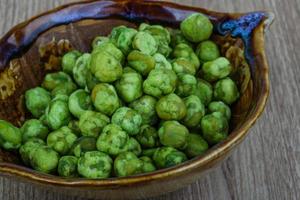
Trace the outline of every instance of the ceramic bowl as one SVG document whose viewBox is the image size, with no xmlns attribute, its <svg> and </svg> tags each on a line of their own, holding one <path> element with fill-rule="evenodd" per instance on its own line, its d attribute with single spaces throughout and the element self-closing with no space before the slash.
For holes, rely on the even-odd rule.
<svg viewBox="0 0 300 200">
<path fill-rule="evenodd" d="M 44 13 L 14 27 L 0 40 L 0 119 L 5 119 L 20 127 L 28 115 L 24 108 L 23 95 L 26 90 L 40 84 L 45 74 L 59 69 L 61 56 L 72 48 L 78 49 L 82 51 L 88 51 L 93 38 L 98 35 L 107 35 L 113 27 L 120 25 L 135 27 L 141 22 L 145 22 L 178 28 L 181 21 L 190 14 L 197 12 L 207 15 L 212 21 L 214 25 L 214 31 L 213 40 L 219 44 L 223 56 L 228 57 L 234 66 L 233 78 L 237 81 L 241 96 L 238 102 L 232 106 L 233 116 L 230 126 L 230 135 L 226 140 L 212 148 L 203 155 L 177 166 L 151 173 L 123 178 L 113 178 L 102 180 L 90 180 L 77 178 L 67 179 L 51 175 L 43 174 L 23 166 L 19 159 L 18 154 L 0 150 L 0 174 L 6 176 L 57 192 L 80 196 L 104 199 L 133 199 L 153 196 L 167 193 L 185 186 L 195 181 L 226 158 L 246 136 L 249 129 L 263 112 L 269 93 L 269 81 L 268 66 L 264 48 L 264 29 L 271 23 L 273 16 L 267 12 L 237 13 L 223 13 L 206 10 L 201 8 L 185 6 L 172 3 L 151 1 L 118 0 L 120 1 L 87 1 L 69 4 Z"/>
</svg>

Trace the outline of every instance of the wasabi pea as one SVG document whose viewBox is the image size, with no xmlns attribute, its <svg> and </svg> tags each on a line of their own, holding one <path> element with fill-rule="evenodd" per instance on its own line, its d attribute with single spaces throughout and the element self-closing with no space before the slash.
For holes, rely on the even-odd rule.
<svg viewBox="0 0 300 200">
<path fill-rule="evenodd" d="M 141 31 L 136 34 L 132 44 L 133 48 L 140 51 L 141 52 L 148 55 L 153 55 L 157 52 L 158 46 L 158 45 L 156 42 L 156 41 L 152 35 L 146 32 Z"/>
<path fill-rule="evenodd" d="M 72 78 L 67 74 L 63 72 L 57 72 L 55 73 L 51 73 L 46 75 L 42 84 L 42 87 L 48 90 L 49 91 L 53 90 L 55 88 L 60 85 L 69 83 L 73 83 Z"/>
<path fill-rule="evenodd" d="M 137 141 L 140 143 L 143 148 L 151 148 L 159 146 L 159 139 L 157 130 L 153 127 L 148 125 L 143 125 L 141 128 L 139 133 L 136 137 Z"/>
<path fill-rule="evenodd" d="M 139 73 L 144 76 L 147 76 L 151 70 L 155 68 L 156 63 L 154 58 L 151 56 L 142 52 L 135 50 L 131 52 L 130 52 L 127 58 L 128 62 L 128 65 L 134 69 Z"/>
<path fill-rule="evenodd" d="M 114 162 L 114 170 L 115 174 L 117 177 L 121 177 L 133 175 L 138 174 L 143 172 L 143 161 L 140 160 L 134 153 L 130 152 L 125 152 L 117 156 Z"/>
<path fill-rule="evenodd" d="M 97 38 L 96 36 L 92 42 L 92 47 L 94 51 L 96 49 L 105 43 L 109 42 L 110 38 L 102 36 L 97 36 Z"/>
<path fill-rule="evenodd" d="M 113 29 L 110 35 L 110 40 L 122 51 L 124 55 L 128 55 L 132 47 L 132 43 L 134 38 L 138 31 L 132 28 L 129 28 L 125 26 L 119 26 L 114 28 Z"/>
<path fill-rule="evenodd" d="M 8 150 L 12 150 L 17 149 L 21 146 L 22 142 L 22 134 L 20 130 L 16 127 L 10 123 L 3 120 L 0 120 L 0 146 L 5 149 Z"/>
<path fill-rule="evenodd" d="M 194 65 L 196 71 L 198 70 L 200 66 L 200 62 L 198 57 L 195 53 L 193 49 L 188 45 L 184 43 L 179 43 L 174 49 L 172 54 L 174 58 L 184 58 L 189 61 Z"/>
<path fill-rule="evenodd" d="M 86 53 L 84 54 L 78 58 L 73 69 L 73 76 L 75 81 L 81 88 L 85 88 L 87 84 L 87 78 L 89 73 L 91 73 L 89 69 L 89 65 L 91 60 L 91 54 Z"/>
<path fill-rule="evenodd" d="M 42 116 L 45 112 L 46 107 L 47 107 L 51 100 L 51 96 L 49 92 L 44 89 L 40 87 L 37 87 L 26 91 L 25 96 L 25 102 L 27 109 L 31 112 L 34 117 L 38 118 Z"/>
<path fill-rule="evenodd" d="M 229 78 L 225 78 L 217 82 L 214 87 L 214 96 L 215 100 L 219 100 L 222 101 L 227 104 L 230 105 L 236 101 L 239 97 L 240 95 L 237 86 L 233 80 Z"/>
<path fill-rule="evenodd" d="M 38 138 L 44 140 L 45 140 L 47 136 L 49 131 L 47 126 L 46 126 L 40 121 L 36 119 L 33 119 L 26 121 L 21 128 L 22 138 L 23 143 L 24 143 L 33 138 Z"/>
<path fill-rule="evenodd" d="M 155 165 L 153 163 L 152 159 L 146 156 L 143 156 L 139 158 L 143 163 L 142 170 L 143 173 L 146 173 L 155 171 L 156 169 Z"/>
<path fill-rule="evenodd" d="M 187 158 L 185 154 L 183 152 L 179 151 L 172 147 L 163 147 L 156 149 L 155 154 L 154 152 L 153 159 L 155 164 L 157 168 L 165 168 L 174 166 L 183 162 L 187 160 Z"/>
<path fill-rule="evenodd" d="M 196 69 L 193 63 L 187 59 L 185 58 L 179 58 L 175 59 L 172 63 L 172 68 L 175 73 L 176 71 L 176 74 L 182 74 L 180 73 L 189 74 L 195 76 L 196 72 Z"/>
<path fill-rule="evenodd" d="M 207 40 L 208 41 L 201 42 L 198 46 L 196 50 L 196 54 L 197 54 L 199 59 L 203 62 L 213 61 L 219 57 L 220 57 L 220 52 L 218 47 L 213 41 Z"/>
<path fill-rule="evenodd" d="M 178 79 L 178 82 L 177 87 L 175 91 L 176 94 L 181 97 L 186 97 L 192 94 L 193 94 L 197 87 L 197 79 L 193 76 L 189 74 L 179 74 L 177 75 Z"/>
<path fill-rule="evenodd" d="M 104 41 L 99 43 L 97 47 L 92 51 L 92 55 L 95 55 L 99 53 L 102 54 L 100 53 L 108 54 L 108 55 L 113 57 L 114 58 L 123 65 L 125 58 L 121 50 L 116 47 L 113 43 L 112 41 L 108 40 L 109 41 Z"/>
<path fill-rule="evenodd" d="M 75 117 L 80 118 L 80 117 L 84 112 L 88 110 L 92 110 L 92 101 L 89 93 L 82 89 L 76 90 L 76 91 L 70 95 L 68 102 L 68 106 L 70 111 Z"/>
<path fill-rule="evenodd" d="M 193 94 L 197 96 L 206 107 L 212 100 L 213 94 L 213 88 L 211 84 L 201 79 L 198 79 L 197 81 L 197 85 L 196 89 L 195 89 Z"/>
<path fill-rule="evenodd" d="M 60 158 L 58 164 L 58 169 L 57 169 L 59 176 L 66 177 L 76 177 L 78 176 L 77 171 L 77 166 L 78 158 L 77 158 L 73 156 L 64 156 Z"/>
<path fill-rule="evenodd" d="M 66 73 L 72 75 L 73 69 L 75 66 L 76 61 L 81 55 L 82 54 L 78 51 L 74 50 L 75 51 L 71 51 L 65 54 L 62 58 L 62 70 Z"/>
<path fill-rule="evenodd" d="M 79 138 L 73 143 L 73 144 L 70 150 L 70 154 L 71 154 L 77 157 L 80 157 L 84 155 L 84 153 L 91 151 L 93 151 L 97 150 L 96 144 L 96 140 L 97 141 L 95 137 L 87 136 L 83 136 Z"/>
<path fill-rule="evenodd" d="M 155 69 L 162 69 L 160 68 L 172 70 L 172 64 L 167 60 L 165 56 L 159 53 L 157 53 L 153 55 L 153 57 L 155 60 Z"/>
<path fill-rule="evenodd" d="M 133 153 L 138 156 L 141 154 L 142 150 L 140 145 L 136 139 L 131 137 L 127 142 L 126 146 L 126 150 Z"/>
<path fill-rule="evenodd" d="M 211 113 L 215 112 L 219 112 L 223 114 L 227 119 L 228 120 L 230 120 L 231 116 L 231 112 L 230 107 L 221 101 L 213 101 L 215 102 L 211 102 L 208 106 L 208 111 Z"/>
<path fill-rule="evenodd" d="M 32 154 L 36 149 L 37 148 L 41 146 L 45 146 L 45 142 L 42 140 L 37 138 L 34 138 L 30 139 L 26 142 L 20 147 L 19 151 L 21 158 L 25 165 L 30 166 L 30 162 L 32 159 Z"/>
<path fill-rule="evenodd" d="M 229 75 L 232 69 L 230 62 L 226 58 L 222 57 L 221 57 L 209 62 L 204 63 L 202 67 L 202 71 L 201 71 L 203 79 L 207 80 L 205 81 L 213 82 L 218 80 L 224 78 Z"/>
<path fill-rule="evenodd" d="M 56 152 L 51 148 L 47 146 L 40 146 L 36 148 L 32 153 L 31 165 L 35 170 L 46 173 L 51 173 L 56 171 L 59 160 L 59 156 L 57 152 Z"/>
<path fill-rule="evenodd" d="M 194 128 L 198 126 L 200 123 L 202 118 L 205 114 L 205 107 L 204 105 L 198 97 L 194 95 L 192 95 L 185 98 L 184 101 L 185 104 L 187 109 L 187 113 L 182 122 L 184 125 L 190 128 Z"/>
<path fill-rule="evenodd" d="M 202 154 L 206 151 L 209 147 L 208 143 L 199 135 L 197 134 L 189 134 L 188 137 L 187 142 L 187 146 L 185 150 L 186 155 L 190 158 L 192 158 Z"/>
<path fill-rule="evenodd" d="M 67 83 L 59 85 L 52 90 L 51 93 L 52 97 L 54 98 L 60 95 L 64 95 L 68 96 L 72 94 L 77 88 L 76 84 L 75 84 L 72 82 L 67 82 Z"/>
</svg>

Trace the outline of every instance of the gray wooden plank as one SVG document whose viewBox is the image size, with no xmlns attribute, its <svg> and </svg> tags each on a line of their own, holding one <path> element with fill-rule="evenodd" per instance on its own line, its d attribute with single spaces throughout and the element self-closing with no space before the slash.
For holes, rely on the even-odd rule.
<svg viewBox="0 0 300 200">
<path fill-rule="evenodd" d="M 233 1 L 229 0 L 220 0 L 216 1 L 206 0 L 187 0 L 183 1 L 177 0 L 179 2 L 189 5 L 199 6 L 221 11 L 235 11 L 244 12 L 256 10 L 271 10 L 277 15 L 276 21 L 266 35 L 266 47 L 270 65 L 271 92 L 267 108 L 263 115 L 250 132 L 247 138 L 225 163 L 194 184 L 176 192 L 152 199 L 168 200 L 187 199 L 191 200 L 202 199 L 241 199 L 250 200 L 255 199 L 259 200 L 272 199 L 300 199 L 300 135 L 299 117 L 300 111 L 299 96 L 300 69 L 297 65 L 300 61 L 297 50 L 300 45 L 300 39 L 297 35 L 300 30 L 300 26 L 298 22 L 300 18 L 300 2 L 296 0 L 283 1 L 279 0 L 254 0 L 250 1 L 246 0 Z M 73 0 L 0 0 L 0 36 L 8 31 L 10 27 L 38 13 Z M 25 184 L 14 182 L 5 178 L 0 178 L 0 199 L 6 200 L 48 199 L 54 200 L 73 199 L 79 199 L 37 189 Z"/>
</svg>

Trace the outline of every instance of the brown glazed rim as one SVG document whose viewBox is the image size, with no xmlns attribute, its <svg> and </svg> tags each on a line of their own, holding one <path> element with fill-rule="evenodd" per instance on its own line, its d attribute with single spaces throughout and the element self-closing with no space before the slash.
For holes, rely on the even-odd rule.
<svg viewBox="0 0 300 200">
<path fill-rule="evenodd" d="M 53 185 L 60 186 L 88 188 L 103 189 L 116 188 L 124 186 L 128 186 L 150 182 L 155 180 L 157 181 L 186 174 L 190 171 L 206 169 L 210 167 L 212 163 L 224 157 L 240 143 L 244 139 L 247 134 L 247 131 L 251 128 L 262 113 L 265 107 L 269 94 L 269 69 L 264 48 L 264 28 L 272 22 L 274 14 L 266 12 L 268 18 L 266 19 L 254 30 L 252 48 L 254 57 L 260 59 L 256 59 L 256 63 L 260 68 L 260 73 L 263 73 L 261 85 L 261 94 L 254 111 L 249 116 L 244 124 L 239 128 L 231 132 L 228 138 L 221 143 L 215 146 L 202 156 L 196 158 L 179 165 L 166 169 L 156 171 L 151 173 L 122 178 L 115 178 L 95 180 L 75 178 L 67 179 L 51 175 L 43 174 L 22 166 L 14 164 L 3 162 L 0 163 L 0 173 L 10 176 L 26 179 L 28 181 L 46 185 Z M 38 18 L 46 16 L 67 8 L 76 5 L 94 2 L 94 0 L 88 1 L 73 3 L 61 6 L 52 10 L 36 16 L 14 27 L 0 40 L 0 44 L 8 38 L 13 35 L 19 30 L 24 30 L 28 25 Z M 226 15 L 231 16 L 240 16 L 244 14 L 240 13 L 223 13 L 211 11 L 204 9 L 167 2 L 146 1 L 146 3 L 165 5 L 191 11 L 196 10 L 205 13 L 209 13 L 218 16 Z M 122 2 L 127 2 L 131 0 L 118 0 Z M 135 1 L 136 3 L 140 3 L 142 1 Z"/>
</svg>

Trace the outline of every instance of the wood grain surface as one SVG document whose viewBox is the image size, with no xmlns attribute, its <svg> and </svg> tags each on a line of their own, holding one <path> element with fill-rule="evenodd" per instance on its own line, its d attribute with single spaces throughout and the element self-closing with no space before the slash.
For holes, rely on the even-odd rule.
<svg viewBox="0 0 300 200">
<path fill-rule="evenodd" d="M 215 199 L 220 200 L 226 199 L 247 200 L 300 200 L 300 102 L 300 91 L 299 87 L 300 79 L 300 56 L 299 52 L 300 44 L 300 0 L 294 0 L 283 1 L 277 0 L 172 0 L 178 3 L 209 8 L 214 10 L 232 12 L 242 12 L 258 10 L 266 10 L 274 12 L 276 17 L 275 22 L 266 34 L 266 46 L 270 67 L 271 93 L 267 107 L 263 115 L 251 130 L 249 135 L 234 153 L 218 168 L 211 172 L 196 183 L 179 191 L 150 200 L 196 200 L 200 199 L 207 200 Z M 62 4 L 75 1 L 73 0 L 0 0 L 0 36 L 7 32 L 11 27 L 37 14 Z M 71 197 L 34 188 L 29 185 L 12 181 L 6 178 L 0 178 L 0 200 L 82 200 L 82 198 Z"/>
</svg>

